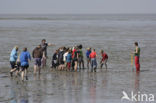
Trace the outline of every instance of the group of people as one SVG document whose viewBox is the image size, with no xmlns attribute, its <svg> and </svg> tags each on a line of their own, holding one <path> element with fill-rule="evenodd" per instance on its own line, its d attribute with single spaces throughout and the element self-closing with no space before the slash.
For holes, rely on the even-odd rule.
<svg viewBox="0 0 156 103">
<path fill-rule="evenodd" d="M 25 76 L 27 81 L 28 79 L 28 78 L 27 74 L 29 66 L 29 62 L 31 61 L 31 56 L 26 47 L 22 49 L 24 50 L 19 54 L 18 53 L 18 46 L 15 46 L 12 50 L 10 56 L 10 63 L 11 67 L 10 74 L 12 78 L 14 72 L 16 72 L 16 76 L 19 75 L 21 75 L 22 81 L 24 81 L 24 78 Z M 38 72 L 40 75 L 41 63 L 43 68 L 44 67 L 46 66 L 47 51 L 47 47 L 49 46 L 53 46 L 53 44 L 48 43 L 47 44 L 45 39 L 44 39 L 43 39 L 40 45 L 39 45 L 33 50 L 32 55 L 32 56 L 34 60 L 34 74 L 36 74 L 37 70 L 40 72 Z"/>
<path fill-rule="evenodd" d="M 84 62 L 84 57 L 82 49 L 83 47 L 82 45 L 78 45 L 71 48 L 66 47 L 62 47 L 56 50 L 52 57 L 52 61 L 51 64 L 52 64 L 51 68 L 53 69 L 71 71 L 78 71 L 82 69 L 85 69 Z M 28 79 L 27 74 L 29 66 L 29 62 L 31 61 L 31 56 L 26 47 L 22 49 L 24 50 L 19 54 L 18 53 L 18 46 L 15 46 L 11 52 L 10 57 L 10 62 L 11 68 L 10 73 L 11 77 L 13 76 L 13 72 L 16 72 L 16 75 L 21 75 L 22 80 L 24 81 L 24 78 L 25 76 L 27 81 Z M 32 56 L 34 60 L 34 74 L 36 74 L 38 70 L 39 75 L 40 74 L 41 68 L 41 66 L 44 67 L 46 66 L 47 52 L 47 47 L 50 46 L 54 46 L 54 45 L 50 43 L 46 43 L 46 41 L 44 38 L 41 42 L 41 44 L 36 47 L 35 48 L 32 52 Z M 96 49 L 87 48 L 85 55 L 86 56 L 87 68 L 89 69 L 91 65 L 91 72 L 96 72 L 97 66 L 97 54 L 95 50 Z M 131 53 L 133 53 L 135 57 L 135 61 L 136 71 L 140 71 L 140 65 L 139 61 L 140 53 L 140 49 L 137 42 L 135 42 L 135 51 Z M 104 64 L 105 66 L 106 70 L 107 69 L 107 65 L 108 55 L 103 51 L 105 50 L 101 50 L 100 55 L 101 53 L 100 68 L 102 68 Z"/>
<path fill-rule="evenodd" d="M 82 49 L 84 47 L 81 45 L 77 45 L 79 46 L 75 46 L 71 48 L 66 47 L 62 47 L 55 51 L 55 52 L 52 57 L 52 64 L 51 68 L 54 68 L 59 70 L 74 71 L 78 71 L 82 69 L 85 69 L 84 62 L 84 57 Z M 96 49 L 87 48 L 86 54 L 87 68 L 89 69 L 90 66 L 88 65 L 91 65 L 91 72 L 96 72 L 97 64 L 96 57 L 97 59 L 97 54 L 95 50 Z M 102 49 L 101 51 L 101 55 L 102 57 L 100 62 L 101 66 L 100 65 L 101 69 L 105 63 L 105 65 L 107 70 L 107 64 L 108 56 Z"/>
</svg>

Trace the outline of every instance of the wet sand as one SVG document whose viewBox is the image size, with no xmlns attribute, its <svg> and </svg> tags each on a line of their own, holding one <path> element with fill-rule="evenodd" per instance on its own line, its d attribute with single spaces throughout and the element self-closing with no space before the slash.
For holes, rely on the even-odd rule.
<svg viewBox="0 0 156 103">
<path fill-rule="evenodd" d="M 91 73 L 88 69 L 82 70 L 79 72 L 71 72 L 51 70 L 47 68 L 44 68 L 40 76 L 38 75 L 34 76 L 30 70 L 29 72 L 28 79 L 30 80 L 23 82 L 18 78 L 15 77 L 11 78 L 10 77 L 6 71 L 1 71 L 0 80 L 1 82 L 0 87 L 0 102 L 5 103 L 105 103 L 103 102 L 110 103 L 121 103 L 122 91 L 127 91 L 125 92 L 130 93 L 131 91 L 138 92 L 148 93 L 152 93 L 156 95 L 156 88 L 155 90 L 156 81 L 152 78 L 156 76 L 155 75 L 154 71 L 142 71 L 139 73 L 137 73 L 131 70 L 132 71 L 120 71 L 109 69 L 108 70 L 102 69 L 98 69 L 96 73 Z M 129 103 L 128 101 L 124 101 L 124 103 Z M 136 102 L 139 103 L 144 103 L 142 102 Z M 28 68 L 31 69 L 33 68 Z"/>
<path fill-rule="evenodd" d="M 156 67 L 155 57 L 156 53 L 156 14 L 143 14 L 141 15 L 133 14 L 131 15 L 0 15 L 0 84 L 0 102 L 3 103 L 121 103 L 122 91 L 126 91 L 128 94 L 132 91 L 136 92 L 140 91 L 142 93 L 153 93 L 156 97 L 156 80 L 155 76 L 156 72 L 155 66 Z M 102 70 L 98 69 L 97 73 L 91 73 L 86 70 L 80 72 L 50 71 L 49 67 L 42 71 L 40 77 L 36 76 L 36 77 L 32 74 L 32 70 L 33 62 L 30 63 L 29 74 L 29 80 L 23 83 L 17 78 L 11 79 L 8 73 L 10 67 L 9 62 L 9 58 L 10 52 L 15 45 L 19 45 L 19 51 L 20 53 L 23 47 L 28 47 L 28 51 L 31 53 L 34 48 L 39 44 L 44 37 L 49 43 L 53 43 L 57 46 L 48 48 L 48 66 L 52 65 L 51 64 L 51 57 L 56 49 L 62 46 L 72 46 L 80 44 L 83 44 L 83 51 L 84 55 L 87 47 L 91 47 L 95 48 L 99 56 L 100 49 L 104 49 L 109 56 L 108 65 L 108 70 Z M 141 49 L 140 64 L 141 62 L 141 71 L 139 75 L 132 71 L 130 52 L 134 50 L 133 42 L 138 41 Z M 99 63 L 101 57 L 97 57 L 98 63 Z M 127 101 L 122 101 L 125 103 L 130 103 Z"/>
</svg>

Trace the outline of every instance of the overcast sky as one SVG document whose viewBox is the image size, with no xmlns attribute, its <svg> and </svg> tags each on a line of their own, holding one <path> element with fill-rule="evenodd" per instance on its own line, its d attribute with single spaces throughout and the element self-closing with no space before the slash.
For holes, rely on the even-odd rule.
<svg viewBox="0 0 156 103">
<path fill-rule="evenodd" d="M 0 0 L 0 14 L 7 13 L 34 13 L 38 14 L 47 13 L 59 13 L 57 14 L 64 13 L 62 14 L 69 13 L 109 13 L 156 13 L 156 0 Z"/>
</svg>

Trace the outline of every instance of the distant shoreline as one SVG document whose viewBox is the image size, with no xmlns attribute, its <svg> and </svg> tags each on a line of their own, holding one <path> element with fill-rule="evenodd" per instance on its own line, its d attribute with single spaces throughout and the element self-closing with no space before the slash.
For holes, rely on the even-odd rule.
<svg viewBox="0 0 156 103">
<path fill-rule="evenodd" d="M 40 15 L 38 16 L 43 15 L 47 15 L 45 16 L 50 15 L 156 15 L 156 13 L 40 13 L 42 14 L 38 13 L 34 14 L 35 13 L 31 14 L 33 13 L 0 13 L 0 15 Z"/>
</svg>

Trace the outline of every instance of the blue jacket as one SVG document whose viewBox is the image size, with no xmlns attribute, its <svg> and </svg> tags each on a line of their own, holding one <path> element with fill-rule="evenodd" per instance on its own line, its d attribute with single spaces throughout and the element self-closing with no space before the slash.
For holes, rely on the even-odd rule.
<svg viewBox="0 0 156 103">
<path fill-rule="evenodd" d="M 92 51 L 88 50 L 86 52 L 86 57 L 89 58 L 89 56 L 91 52 Z"/>
<path fill-rule="evenodd" d="M 25 66 L 29 65 L 29 64 L 28 60 L 32 60 L 31 59 L 30 53 L 26 51 L 27 52 L 23 52 L 20 54 L 20 58 L 21 66 Z"/>
<path fill-rule="evenodd" d="M 15 48 L 13 49 L 12 50 L 10 56 L 10 61 L 12 61 L 16 62 L 17 58 L 18 58 L 18 54 Z"/>
<path fill-rule="evenodd" d="M 72 55 L 70 54 L 69 53 L 66 57 L 66 61 L 67 63 L 71 62 L 72 58 Z"/>
</svg>

